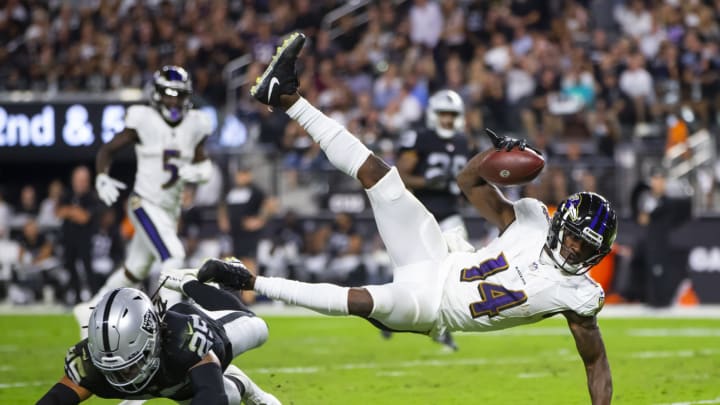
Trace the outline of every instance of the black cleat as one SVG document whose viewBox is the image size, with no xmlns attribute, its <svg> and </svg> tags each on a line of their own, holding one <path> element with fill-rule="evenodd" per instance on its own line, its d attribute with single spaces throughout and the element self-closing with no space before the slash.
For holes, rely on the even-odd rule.
<svg viewBox="0 0 720 405">
<path fill-rule="evenodd" d="M 251 282 L 254 276 L 241 261 L 234 259 L 218 260 L 220 259 L 208 259 L 201 267 L 198 271 L 197 278 L 201 283 L 210 282 L 216 282 L 223 286 L 237 290 L 252 290 Z"/>
<path fill-rule="evenodd" d="M 303 33 L 295 32 L 286 38 L 278 48 L 269 65 L 263 74 L 256 79 L 256 84 L 251 88 L 250 93 L 255 99 L 264 104 L 275 107 L 280 107 L 280 95 L 290 95 L 296 92 L 299 85 L 296 73 L 295 65 L 298 55 L 304 44 L 306 37 Z"/>
</svg>

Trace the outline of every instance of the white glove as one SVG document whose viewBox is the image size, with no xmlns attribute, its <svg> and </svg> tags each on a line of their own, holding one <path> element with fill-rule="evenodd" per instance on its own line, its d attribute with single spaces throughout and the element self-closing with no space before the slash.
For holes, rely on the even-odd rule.
<svg viewBox="0 0 720 405">
<path fill-rule="evenodd" d="M 197 280 L 197 275 L 198 269 L 190 268 L 185 269 L 170 269 L 161 271 L 159 281 L 162 285 L 165 288 L 185 294 L 182 288 L 188 281 Z"/>
<path fill-rule="evenodd" d="M 180 178 L 184 181 L 194 183 L 204 183 L 210 180 L 212 173 L 212 162 L 208 159 L 204 160 L 194 164 L 187 164 L 180 167 L 178 173 Z"/>
<path fill-rule="evenodd" d="M 107 206 L 111 206 L 117 199 L 120 193 L 119 190 L 126 189 L 126 185 L 118 180 L 111 177 L 104 173 L 101 173 L 96 176 L 95 183 L 95 187 L 99 197 Z"/>
</svg>

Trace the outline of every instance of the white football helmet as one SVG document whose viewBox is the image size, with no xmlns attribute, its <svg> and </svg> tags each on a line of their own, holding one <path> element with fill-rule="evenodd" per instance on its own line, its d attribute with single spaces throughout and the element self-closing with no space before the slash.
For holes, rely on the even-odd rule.
<svg viewBox="0 0 720 405">
<path fill-rule="evenodd" d="M 180 122 L 192 106 L 190 98 L 192 91 L 192 81 L 187 71 L 181 67 L 168 65 L 155 72 L 153 78 L 153 88 L 151 96 L 151 103 L 161 114 L 166 121 L 173 124 Z M 173 105 L 167 105 L 163 100 L 163 96 L 168 96 L 178 99 Z"/>
<path fill-rule="evenodd" d="M 459 94 L 452 90 L 447 89 L 438 91 L 430 97 L 426 113 L 426 123 L 429 128 L 435 130 L 439 137 L 446 139 L 451 138 L 456 132 L 460 132 L 464 130 L 465 123 L 464 118 L 464 104 Z M 438 117 L 440 112 L 446 112 L 455 113 L 456 115 L 451 128 L 446 128 L 441 126 Z"/>
<path fill-rule="evenodd" d="M 132 288 L 120 288 L 110 292 L 101 299 L 91 313 L 88 325 L 88 347 L 93 364 L 103 373 L 109 383 L 119 390 L 129 393 L 136 393 L 145 388 L 160 367 L 160 321 L 152 302 L 143 292 Z"/>
</svg>

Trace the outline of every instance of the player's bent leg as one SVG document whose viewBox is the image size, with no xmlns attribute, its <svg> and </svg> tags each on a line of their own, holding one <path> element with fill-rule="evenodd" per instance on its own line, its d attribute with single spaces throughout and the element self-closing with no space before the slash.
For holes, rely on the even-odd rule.
<svg viewBox="0 0 720 405">
<path fill-rule="evenodd" d="M 421 202 L 406 189 L 397 169 L 393 168 L 373 186 L 366 191 L 370 201 L 379 233 L 393 262 L 397 266 L 404 266 L 414 263 L 428 261 L 440 261 L 448 255 L 448 249 L 437 221 Z"/>
<path fill-rule="evenodd" d="M 296 102 L 285 112 L 292 118 L 296 120 L 321 147 L 333 166 L 352 177 L 358 178 L 358 171 L 372 153 L 359 139 L 349 132 L 341 124 L 324 114 L 309 103 L 306 99 L 299 97 Z"/>
<path fill-rule="evenodd" d="M 418 284 L 391 283 L 383 285 L 371 285 L 365 287 L 371 296 L 374 304 L 368 319 L 393 331 L 410 331 L 424 333 L 428 333 L 434 325 L 439 303 L 439 295 L 426 292 L 428 287 Z"/>
<path fill-rule="evenodd" d="M 376 155 L 371 154 L 359 169 L 356 176 L 366 190 L 372 187 L 384 177 L 391 169 L 388 164 Z"/>
<path fill-rule="evenodd" d="M 218 319 L 223 323 L 223 327 L 232 346 L 233 358 L 241 354 L 252 349 L 259 347 L 267 341 L 269 332 L 266 322 L 261 318 L 252 315 L 239 312 L 231 312 Z"/>
</svg>

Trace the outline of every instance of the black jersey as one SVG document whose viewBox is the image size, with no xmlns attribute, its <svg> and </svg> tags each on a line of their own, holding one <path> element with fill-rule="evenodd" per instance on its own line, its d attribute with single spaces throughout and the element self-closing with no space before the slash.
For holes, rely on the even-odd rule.
<svg viewBox="0 0 720 405">
<path fill-rule="evenodd" d="M 220 360 L 222 369 L 225 370 L 232 360 L 232 348 L 222 326 L 222 320 L 214 320 L 197 308 L 187 304 L 180 303 L 171 307 L 161 321 L 161 336 L 160 367 L 148 385 L 137 393 L 129 394 L 116 388 L 110 384 L 92 362 L 89 354 L 87 338 L 83 340 L 68 350 L 65 361 L 65 373 L 75 383 L 87 389 L 95 395 L 104 398 L 133 399 L 145 399 L 157 397 L 163 397 L 175 400 L 184 400 L 192 398 L 192 390 L 188 371 L 212 350 Z"/>
<path fill-rule="evenodd" d="M 435 217 L 439 221 L 458 213 L 458 207 L 460 190 L 454 179 L 466 164 L 472 154 L 465 134 L 457 133 L 451 138 L 447 139 L 440 138 L 433 130 L 423 128 L 418 130 L 411 130 L 404 133 L 400 140 L 399 154 L 410 152 L 417 154 L 418 162 L 411 174 L 428 179 L 440 175 L 445 175 L 452 178 L 447 188 L 443 190 L 434 190 L 422 189 L 414 190 L 415 195 Z"/>
</svg>

